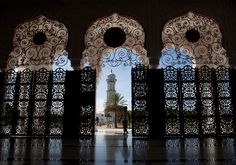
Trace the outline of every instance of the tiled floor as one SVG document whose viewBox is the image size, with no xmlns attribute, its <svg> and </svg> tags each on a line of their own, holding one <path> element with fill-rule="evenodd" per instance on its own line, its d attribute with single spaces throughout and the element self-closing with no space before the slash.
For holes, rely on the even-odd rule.
<svg viewBox="0 0 236 165">
<path fill-rule="evenodd" d="M 89 138 L 87 137 L 75 139 L 47 138 L 4 138 L 0 139 L 0 165 L 42 165 L 46 164 L 51 165 L 66 165 L 83 164 L 106 165 L 120 165 L 124 164 L 135 165 L 178 165 L 182 164 L 193 165 L 198 165 L 202 164 L 211 165 L 236 165 L 236 153 L 235 138 L 217 138 L 219 139 L 212 138 L 188 138 L 184 139 L 174 138 L 157 139 L 135 138 L 130 135 L 124 137 L 120 132 L 112 134 L 99 133 L 93 138 Z"/>
</svg>

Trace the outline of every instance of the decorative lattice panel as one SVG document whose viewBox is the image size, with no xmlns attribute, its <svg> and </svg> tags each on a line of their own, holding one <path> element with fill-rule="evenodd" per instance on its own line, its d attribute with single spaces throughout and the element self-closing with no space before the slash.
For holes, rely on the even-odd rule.
<svg viewBox="0 0 236 165">
<path fill-rule="evenodd" d="M 34 110 L 32 113 L 32 121 L 31 134 L 34 135 L 45 135 L 46 133 L 46 116 L 48 108 L 48 103 L 49 85 L 49 80 L 50 72 L 46 70 L 48 69 L 43 68 L 35 72 L 34 79 L 33 78 L 34 88 L 33 90 L 34 94 L 33 96 L 34 102 L 33 101 L 34 106 Z"/>
<path fill-rule="evenodd" d="M 132 101 L 133 99 L 132 106 L 132 132 L 133 136 L 148 136 L 149 134 L 149 119 L 148 100 L 148 93 L 147 74 L 148 69 L 146 66 L 140 65 L 138 65 L 134 68 L 132 68 Z"/>
<path fill-rule="evenodd" d="M 3 96 L 2 107 L 0 113 L 1 124 L 0 127 L 1 133 L 2 135 L 33 136 L 58 135 L 62 135 L 63 131 L 64 103 L 66 71 L 60 68 L 56 69 L 57 70 L 51 72 L 44 68 L 42 68 L 37 71 L 33 71 L 27 68 L 19 72 L 16 72 L 10 69 L 8 72 L 4 73 L 5 77 Z"/>
<path fill-rule="evenodd" d="M 185 66 L 185 67 L 181 69 L 180 75 L 181 83 L 181 98 L 180 98 L 182 103 L 181 104 L 182 113 L 183 117 L 182 116 L 183 122 L 183 133 L 186 135 L 195 135 L 199 134 L 199 111 L 197 105 L 197 91 L 196 82 L 195 69 L 190 66 Z"/>
<path fill-rule="evenodd" d="M 206 66 L 202 66 L 201 68 L 195 69 L 190 66 L 186 66 L 181 69 L 176 69 L 173 67 L 166 67 L 164 70 L 164 82 L 165 104 L 165 135 L 181 135 L 179 136 L 187 135 L 213 135 L 211 136 L 220 135 L 229 135 L 235 134 L 235 121 L 233 109 L 233 105 L 231 95 L 231 91 L 229 69 L 221 66 L 216 69 L 210 68 Z"/>
<path fill-rule="evenodd" d="M 95 132 L 94 126 L 95 126 L 94 122 L 95 116 L 95 89 L 96 89 L 95 85 L 96 79 L 96 75 L 95 70 L 89 67 L 85 67 L 82 71 L 81 69 L 81 76 L 80 93 L 82 101 L 81 103 L 79 115 L 80 122 L 79 123 L 79 135 L 94 135 L 94 130 Z"/>
<path fill-rule="evenodd" d="M 64 108 L 64 104 L 65 86 L 65 81 L 66 73 L 63 69 L 59 68 L 53 72 L 53 83 L 51 91 L 51 99 L 50 116 L 50 120 L 49 135 L 62 135 L 63 131 L 63 122 Z"/>
<path fill-rule="evenodd" d="M 219 128 L 220 134 L 235 134 L 235 124 L 233 112 L 233 105 L 231 95 L 231 91 L 230 80 L 229 69 L 225 67 L 221 66 L 215 70 L 216 78 L 216 85 L 218 100 L 217 99 L 218 104 L 219 122 Z"/>
<path fill-rule="evenodd" d="M 180 115 L 179 96 L 179 86 L 178 79 L 179 81 L 178 73 L 177 69 L 176 69 L 173 67 L 166 67 L 164 70 L 164 83 L 165 103 L 165 134 L 168 135 L 180 135 Z"/>
<path fill-rule="evenodd" d="M 212 69 L 206 66 L 204 66 L 198 69 L 199 85 L 199 95 L 201 103 L 201 124 L 202 134 L 206 135 L 207 134 L 215 135 L 217 133 L 216 130 L 216 106 L 214 98 L 214 96 L 213 71 Z"/>
<path fill-rule="evenodd" d="M 12 133 L 13 123 L 13 118 L 15 103 L 16 92 L 17 74 L 14 70 L 8 70 L 5 74 L 4 80 L 5 78 L 4 87 L 3 96 L 2 107 L 0 113 L 0 134 L 3 135 L 9 135 Z"/>
<path fill-rule="evenodd" d="M 19 72 L 19 77 L 20 75 L 19 82 L 18 103 L 17 110 L 16 123 L 15 130 L 15 134 L 18 135 L 27 135 L 28 133 L 29 123 L 29 119 L 31 108 L 31 100 L 33 92 L 32 89 L 32 84 L 33 74 L 34 74 L 31 70 L 27 69 L 26 69 L 21 72 Z"/>
</svg>

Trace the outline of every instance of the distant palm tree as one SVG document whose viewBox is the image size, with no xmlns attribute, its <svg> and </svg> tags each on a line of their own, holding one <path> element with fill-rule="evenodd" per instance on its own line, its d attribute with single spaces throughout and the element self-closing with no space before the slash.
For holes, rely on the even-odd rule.
<svg viewBox="0 0 236 165">
<path fill-rule="evenodd" d="M 117 128 L 117 115 L 121 114 L 122 110 L 124 106 L 127 106 L 126 102 L 128 101 L 126 100 L 125 100 L 123 96 L 122 96 L 118 93 L 113 93 L 108 100 L 107 105 L 106 103 L 105 114 L 108 114 L 110 112 L 114 112 L 115 116 L 115 128 Z"/>
</svg>

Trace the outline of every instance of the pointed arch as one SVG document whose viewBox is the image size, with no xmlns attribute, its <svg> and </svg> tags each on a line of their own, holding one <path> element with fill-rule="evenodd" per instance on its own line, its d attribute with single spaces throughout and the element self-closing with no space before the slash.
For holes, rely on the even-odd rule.
<svg viewBox="0 0 236 165">
<path fill-rule="evenodd" d="M 68 31 L 64 24 L 55 20 L 50 19 L 42 15 L 41 15 L 33 19 L 28 20 L 21 24 L 16 27 L 13 40 L 13 49 L 9 55 L 7 65 L 7 69 L 12 69 L 21 70 L 27 68 L 31 70 L 38 70 L 44 67 L 51 71 L 54 59 L 58 59 L 58 56 L 64 52 L 67 44 L 68 36 Z"/>
<path fill-rule="evenodd" d="M 181 58 L 178 59 L 174 58 L 170 58 L 172 50 L 178 57 L 185 55 L 185 62 L 187 60 L 192 62 L 193 66 L 200 67 L 204 65 L 215 68 L 221 65 L 228 67 L 229 65 L 228 58 L 225 50 L 222 45 L 222 39 L 223 37 L 221 32 L 219 26 L 216 21 L 211 18 L 204 16 L 192 11 L 190 11 L 185 14 L 179 17 L 169 20 L 165 25 L 162 32 L 162 40 L 164 47 L 162 51 L 162 55 L 160 61 L 160 65 L 169 66 L 169 65 L 173 66 L 177 63 L 182 63 Z"/>
<path fill-rule="evenodd" d="M 128 55 L 133 54 L 137 55 L 135 62 L 141 63 L 148 66 L 149 62 L 147 56 L 147 52 L 144 47 L 145 39 L 145 35 L 143 27 L 135 20 L 131 18 L 119 15 L 118 13 L 114 13 L 111 15 L 97 20 L 87 29 L 85 36 L 85 49 L 82 54 L 82 58 L 80 67 L 82 68 L 87 65 L 91 66 L 91 67 L 96 69 L 98 75 L 101 69 L 102 59 L 108 55 L 113 52 L 119 52 L 119 50 L 123 48 L 127 50 Z M 111 47 L 106 44 L 104 40 L 104 33 L 111 28 L 117 28 L 122 29 L 125 34 L 125 40 L 123 44 L 119 46 L 115 47 Z M 132 60 L 128 62 L 133 63 Z M 118 58 L 121 59 L 122 57 Z"/>
</svg>

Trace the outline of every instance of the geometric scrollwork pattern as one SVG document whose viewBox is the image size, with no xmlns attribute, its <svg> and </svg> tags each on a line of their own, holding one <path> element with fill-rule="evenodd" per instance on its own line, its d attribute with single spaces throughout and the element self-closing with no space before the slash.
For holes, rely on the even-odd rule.
<svg viewBox="0 0 236 165">
<path fill-rule="evenodd" d="M 132 86 L 133 90 L 132 91 L 133 95 L 132 114 L 133 125 L 132 130 L 134 136 L 145 136 L 149 135 L 149 120 L 148 101 L 148 93 L 147 74 L 147 67 L 146 67 L 143 65 L 138 65 L 134 68 L 132 68 Z"/>
<path fill-rule="evenodd" d="M 25 68 L 29 68 L 31 70 L 37 70 L 44 67 L 50 70 L 54 59 L 62 52 L 64 51 L 67 44 L 68 34 L 67 29 L 64 24 L 41 15 L 34 19 L 28 20 L 21 24 L 16 27 L 14 36 L 13 41 L 13 48 L 9 56 L 7 68 L 15 69 L 15 68 L 20 70 Z M 37 41 L 39 35 L 41 40 Z"/>
<path fill-rule="evenodd" d="M 179 17 L 169 20 L 165 25 L 162 32 L 162 41 L 164 45 L 163 52 L 167 50 L 172 50 L 176 51 L 178 55 L 186 55 L 196 67 L 200 67 L 206 65 L 215 68 L 221 65 L 229 66 L 228 58 L 225 50 L 222 45 L 222 39 L 223 37 L 219 26 L 216 21 L 206 16 L 190 11 L 185 14 Z M 200 36 L 194 42 L 190 37 L 190 40 L 187 34 L 192 31 L 193 31 Z"/>
<path fill-rule="evenodd" d="M 53 73 L 53 83 L 64 83 L 65 81 L 66 74 L 65 70 L 61 69 L 63 68 L 60 68 L 56 69 Z"/>
<path fill-rule="evenodd" d="M 50 112 L 50 119 L 49 134 L 52 135 L 62 135 L 63 131 L 63 122 L 64 108 L 64 104 L 65 86 L 66 72 L 62 68 L 58 68 L 54 71 L 53 72 L 53 77 L 52 94 Z"/>
<path fill-rule="evenodd" d="M 166 135 L 179 135 L 180 133 L 180 122 L 179 118 L 167 118 L 166 121 L 166 126 L 165 131 L 166 129 Z"/>
<path fill-rule="evenodd" d="M 65 89 L 65 88 L 64 84 L 54 84 L 52 90 L 52 99 L 64 99 Z"/>
<path fill-rule="evenodd" d="M 82 135 L 93 135 L 94 131 L 94 107 L 89 105 L 85 106 L 81 106 L 80 117 L 80 127 L 79 131 L 80 130 L 79 134 Z"/>
<path fill-rule="evenodd" d="M 33 118 L 32 129 L 32 134 L 35 135 L 44 135 L 45 133 L 46 128 L 45 127 L 45 122 L 44 118 Z"/>
<path fill-rule="evenodd" d="M 93 69 L 96 68 L 97 74 L 98 76 L 101 70 L 101 65 L 104 61 L 108 64 L 113 65 L 117 65 L 123 63 L 126 65 L 132 63 L 133 65 L 133 62 L 129 55 L 132 54 L 137 55 L 137 61 L 147 66 L 149 63 L 146 50 L 144 49 L 145 37 L 145 33 L 143 27 L 135 20 L 131 18 L 122 16 L 117 13 L 113 13 L 112 15 L 97 20 L 90 26 L 86 32 L 85 37 L 85 45 L 86 49 L 85 49 L 82 54 L 83 57 L 80 65 L 82 69 L 86 65 L 91 66 Z M 125 40 L 123 44 L 117 47 L 111 47 L 106 44 L 104 40 L 104 34 L 111 28 L 118 28 L 122 30 L 125 34 Z M 117 50 L 120 52 L 121 48 L 129 53 L 116 54 Z M 128 63 L 126 57 L 128 57 Z M 109 56 L 108 58 L 107 60 L 107 56 Z"/>
</svg>

